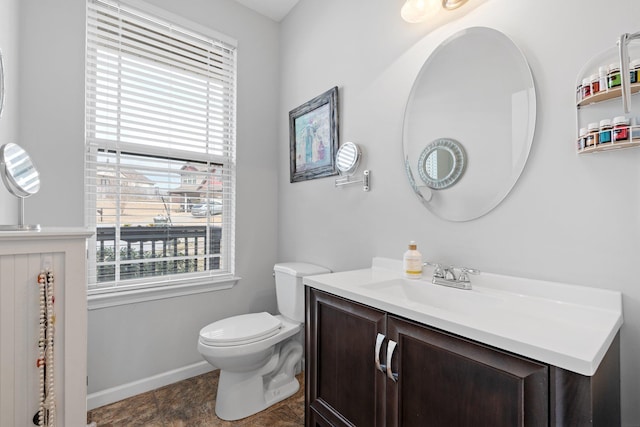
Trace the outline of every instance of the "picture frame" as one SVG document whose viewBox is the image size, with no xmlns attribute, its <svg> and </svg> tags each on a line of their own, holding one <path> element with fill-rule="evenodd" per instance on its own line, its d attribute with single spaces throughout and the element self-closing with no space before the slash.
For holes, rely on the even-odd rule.
<svg viewBox="0 0 640 427">
<path fill-rule="evenodd" d="M 290 156 L 290 183 L 337 175 L 337 170 L 335 166 L 335 155 L 339 146 L 338 127 L 338 87 L 336 86 L 289 112 Z"/>
</svg>

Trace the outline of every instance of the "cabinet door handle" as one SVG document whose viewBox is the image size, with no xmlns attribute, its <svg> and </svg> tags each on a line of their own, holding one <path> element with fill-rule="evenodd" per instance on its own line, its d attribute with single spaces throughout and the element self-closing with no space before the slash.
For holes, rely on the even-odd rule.
<svg viewBox="0 0 640 427">
<path fill-rule="evenodd" d="M 387 350 L 387 369 L 386 373 L 388 378 L 396 382 L 398 378 L 398 374 L 392 372 L 392 360 L 393 354 L 397 345 L 397 343 L 391 340 L 389 340 Z"/>
<path fill-rule="evenodd" d="M 386 368 L 385 365 L 381 365 L 380 360 L 380 353 L 383 342 L 386 337 L 382 334 L 378 332 L 376 340 L 375 353 L 376 354 L 374 354 L 376 367 L 378 370 L 384 373 L 386 372 Z"/>
</svg>

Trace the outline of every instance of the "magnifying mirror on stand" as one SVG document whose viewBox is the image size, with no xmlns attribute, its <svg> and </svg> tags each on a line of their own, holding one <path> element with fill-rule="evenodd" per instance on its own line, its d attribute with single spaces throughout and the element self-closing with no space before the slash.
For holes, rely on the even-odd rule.
<svg viewBox="0 0 640 427">
<path fill-rule="evenodd" d="M 8 143 L 0 146 L 0 174 L 5 185 L 9 192 L 19 198 L 19 221 L 18 225 L 0 225 L 0 230 L 4 231 L 17 230 L 40 230 L 40 225 L 24 225 L 24 199 L 37 193 L 40 188 L 40 181 L 39 174 L 36 168 L 28 154 L 23 148 L 16 144 L 12 143 Z"/>
<path fill-rule="evenodd" d="M 336 154 L 336 166 L 341 177 L 335 180 L 335 187 L 359 183 L 363 183 L 363 190 L 367 192 L 370 190 L 370 170 L 365 170 L 363 174 L 363 178 L 358 180 L 354 180 L 351 178 L 356 172 L 362 154 L 360 149 L 354 142 L 347 142 L 341 146 Z"/>
</svg>

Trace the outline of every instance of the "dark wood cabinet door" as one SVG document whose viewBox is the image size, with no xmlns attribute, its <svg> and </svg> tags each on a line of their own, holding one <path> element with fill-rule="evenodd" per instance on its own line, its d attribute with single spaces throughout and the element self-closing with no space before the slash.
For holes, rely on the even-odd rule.
<svg viewBox="0 0 640 427">
<path fill-rule="evenodd" d="M 547 426 L 549 421 L 548 378 L 548 366 L 493 349 L 468 340 L 401 319 L 389 316 L 387 322 L 388 338 L 398 343 L 390 364 L 394 372 L 398 371 L 398 382 L 387 382 L 387 426 L 445 426 L 449 427 L 470 426 L 514 427 L 519 426 Z"/>
<path fill-rule="evenodd" d="M 306 360 L 305 364 L 306 420 L 307 427 L 328 425 L 335 426 L 352 426 L 373 427 L 385 425 L 385 375 L 375 368 L 375 348 L 377 333 L 385 334 L 386 316 L 384 312 L 306 287 Z"/>
<path fill-rule="evenodd" d="M 551 419 L 550 425 L 555 427 L 574 426 L 609 427 L 617 427 L 621 425 L 621 418 L 620 361 L 620 333 L 618 332 L 594 375 L 589 377 L 552 366 L 550 371 Z"/>
<path fill-rule="evenodd" d="M 306 408 L 305 417 L 305 427 L 333 427 L 337 425 L 349 425 L 347 424 L 340 424 L 332 423 L 328 421 L 318 412 L 314 410 L 309 410 L 309 408 Z"/>
</svg>

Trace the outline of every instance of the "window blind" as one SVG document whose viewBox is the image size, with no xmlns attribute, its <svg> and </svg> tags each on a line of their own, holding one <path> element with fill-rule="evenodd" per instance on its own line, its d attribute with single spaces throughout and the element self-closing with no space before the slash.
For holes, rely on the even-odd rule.
<svg viewBox="0 0 640 427">
<path fill-rule="evenodd" d="M 160 18 L 122 4 L 106 0 L 88 0 L 87 7 L 85 186 L 87 223 L 97 231 L 89 252 L 90 292 L 103 292 L 187 282 L 200 278 L 225 278 L 234 274 L 235 113 L 236 107 L 236 47 L 228 42 L 196 33 Z"/>
</svg>

